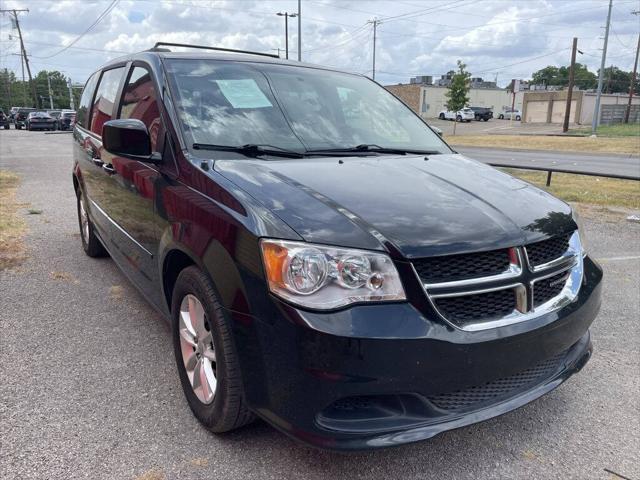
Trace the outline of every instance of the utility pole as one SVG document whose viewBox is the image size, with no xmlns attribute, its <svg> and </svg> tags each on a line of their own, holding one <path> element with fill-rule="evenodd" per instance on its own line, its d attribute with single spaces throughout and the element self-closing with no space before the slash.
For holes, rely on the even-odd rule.
<svg viewBox="0 0 640 480">
<path fill-rule="evenodd" d="M 54 109 L 53 102 L 52 92 L 50 78 L 50 77 L 47 71 L 47 75 L 48 91 L 49 95 L 50 109 L 52 110 Z"/>
<path fill-rule="evenodd" d="M 573 39 L 572 51 L 567 94 L 564 123 L 563 124 L 563 132 L 567 132 L 569 128 L 569 124 L 570 120 L 571 110 L 572 92 L 574 84 L 575 67 L 577 44 L 578 39 L 575 36 Z"/>
<path fill-rule="evenodd" d="M 299 16 L 296 13 L 290 14 L 289 13 L 285 11 L 286 12 L 279 12 L 275 15 L 280 16 L 284 16 L 285 20 L 285 45 L 286 59 L 290 58 L 289 57 L 288 40 L 288 18 L 293 18 Z"/>
<path fill-rule="evenodd" d="M 629 123 L 630 112 L 632 104 L 632 99 L 634 91 L 636 75 L 637 73 L 638 59 L 640 51 L 640 34 L 638 38 L 638 43 L 636 51 L 634 66 L 630 84 L 629 91 L 628 105 L 626 110 L 625 115 L 624 123 Z M 631 14 L 636 15 L 640 14 L 640 11 L 633 11 Z"/>
<path fill-rule="evenodd" d="M 605 66 L 607 49 L 611 16 L 612 6 L 612 0 L 609 0 L 609 3 L 607 19 L 605 30 L 604 42 L 598 81 L 597 94 L 593 117 L 592 124 L 592 136 L 596 135 L 597 128 L 599 121 L 600 105 Z"/>
<path fill-rule="evenodd" d="M 23 12 L 29 12 L 29 9 L 6 9 L 4 10 L 0 10 L 0 13 L 9 13 L 13 15 L 15 27 L 18 31 L 22 55 L 24 59 L 24 63 L 26 66 L 33 97 L 36 107 L 38 106 L 37 99 L 37 95 L 35 85 L 33 81 L 29 64 L 25 48 L 18 18 L 18 13 Z"/>
<path fill-rule="evenodd" d="M 68 79 L 68 86 L 70 101 L 70 108 L 71 110 L 75 110 L 75 104 L 72 87 L 72 82 L 70 76 Z"/>
<path fill-rule="evenodd" d="M 297 16 L 298 20 L 298 51 L 297 53 L 299 63 L 301 60 L 302 47 L 301 46 L 301 0 L 298 0 L 298 11 Z"/>
<path fill-rule="evenodd" d="M 372 79 L 375 80 L 376 60 L 376 48 L 377 30 L 377 26 L 383 22 L 376 18 L 373 19 L 366 22 L 373 25 L 373 45 L 372 68 Z"/>
</svg>

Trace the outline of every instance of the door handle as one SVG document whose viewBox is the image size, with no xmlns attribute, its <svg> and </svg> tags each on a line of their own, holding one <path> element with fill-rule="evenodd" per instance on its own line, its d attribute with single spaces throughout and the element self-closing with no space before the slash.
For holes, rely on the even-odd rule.
<svg viewBox="0 0 640 480">
<path fill-rule="evenodd" d="M 109 174 L 115 174 L 116 172 L 116 170 L 111 166 L 113 165 L 103 164 L 102 166 L 103 170 Z"/>
</svg>

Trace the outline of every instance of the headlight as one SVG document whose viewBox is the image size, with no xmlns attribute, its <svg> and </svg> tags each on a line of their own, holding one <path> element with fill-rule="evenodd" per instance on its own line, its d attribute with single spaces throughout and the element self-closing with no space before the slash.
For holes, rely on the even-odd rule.
<svg viewBox="0 0 640 480">
<path fill-rule="evenodd" d="M 391 259 L 385 254 L 361 250 L 309 244 L 300 242 L 262 239 L 260 244 L 269 287 L 271 292 L 299 306 L 315 309 L 332 309 L 359 302 L 372 302 L 406 300 L 406 297 L 398 273 Z"/>
<path fill-rule="evenodd" d="M 586 234 L 583 223 L 581 218 L 577 212 L 573 207 L 572 210 L 572 216 L 574 221 L 578 227 L 579 236 L 582 250 L 582 253 L 586 255 L 586 249 L 587 245 Z"/>
</svg>

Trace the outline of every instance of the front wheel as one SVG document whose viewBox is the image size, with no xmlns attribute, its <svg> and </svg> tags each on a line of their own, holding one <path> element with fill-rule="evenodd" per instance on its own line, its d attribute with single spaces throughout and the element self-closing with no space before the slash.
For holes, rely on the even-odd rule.
<svg viewBox="0 0 640 480">
<path fill-rule="evenodd" d="M 489 119 L 485 117 L 486 118 L 481 119 L 485 122 L 487 122 Z"/>
<path fill-rule="evenodd" d="M 229 431 L 240 427 L 252 421 L 254 416 L 246 404 L 241 376 L 238 356 L 236 352 L 230 323 L 225 314 L 212 284 L 207 275 L 195 266 L 185 268 L 179 275 L 172 296 L 172 325 L 174 349 L 177 367 L 182 387 L 189 406 L 196 417 L 206 428 L 217 433 Z"/>
<path fill-rule="evenodd" d="M 521 121 L 521 116 L 516 116 L 515 119 L 517 121 Z"/>
<path fill-rule="evenodd" d="M 440 113 L 439 115 L 439 119 L 442 120 L 446 119 L 445 118 L 445 117 L 444 113 Z"/>
<path fill-rule="evenodd" d="M 456 115 L 456 120 L 457 122 L 461 122 L 462 120 L 462 118 L 459 114 L 457 117 Z"/>
<path fill-rule="evenodd" d="M 504 115 L 502 114 L 500 114 L 498 118 L 502 120 L 503 118 L 504 120 Z"/>
</svg>

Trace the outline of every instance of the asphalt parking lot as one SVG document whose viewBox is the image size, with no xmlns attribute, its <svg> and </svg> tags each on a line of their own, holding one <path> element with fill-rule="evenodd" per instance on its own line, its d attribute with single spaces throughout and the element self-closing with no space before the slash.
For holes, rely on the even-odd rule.
<svg viewBox="0 0 640 480">
<path fill-rule="evenodd" d="M 627 222 L 624 215 L 591 215 L 586 218 L 588 249 L 602 263 L 606 275 L 602 311 L 592 327 L 595 355 L 582 372 L 550 394 L 516 411 L 484 423 L 440 435 L 426 442 L 380 451 L 345 455 L 318 451 L 299 445 L 260 421 L 231 434 L 216 437 L 199 426 L 183 397 L 175 367 L 169 328 L 109 259 L 88 259 L 81 250 L 71 176 L 71 135 L 9 130 L 0 132 L 0 167 L 20 174 L 22 181 L 18 194 L 29 229 L 27 237 L 28 259 L 18 270 L 0 272 L 0 479 L 134 479 L 141 480 L 226 478 L 379 479 L 640 479 L 640 224 Z M 27 206 L 43 211 L 38 215 L 27 215 Z"/>
</svg>

